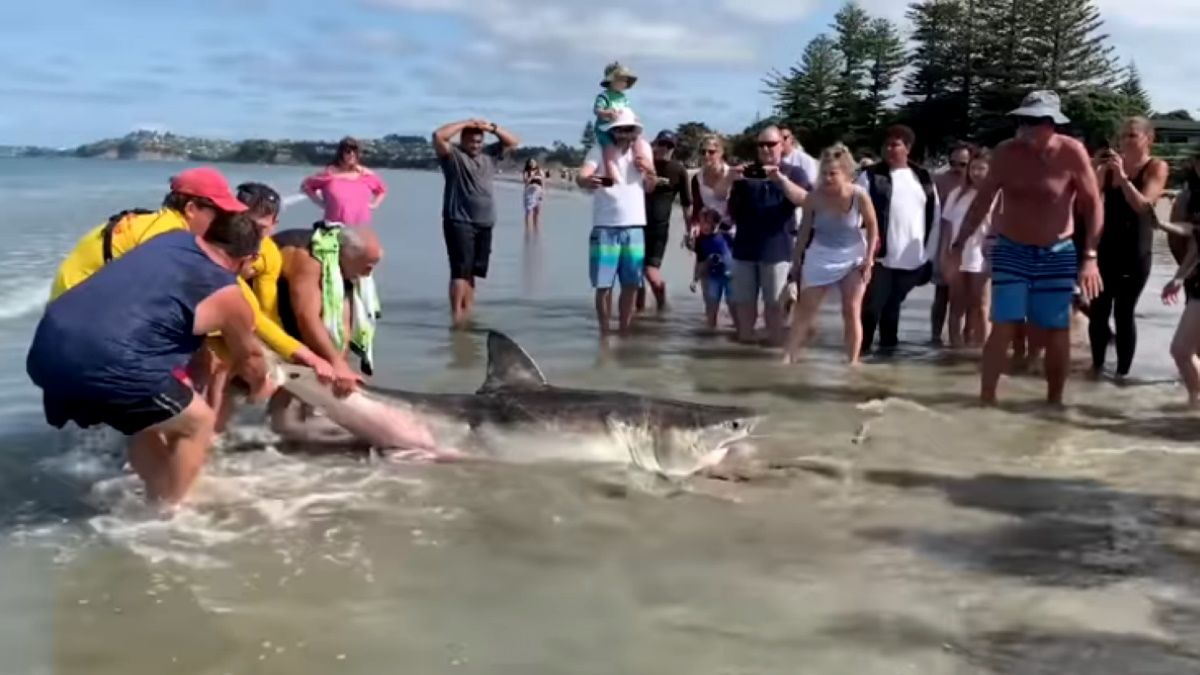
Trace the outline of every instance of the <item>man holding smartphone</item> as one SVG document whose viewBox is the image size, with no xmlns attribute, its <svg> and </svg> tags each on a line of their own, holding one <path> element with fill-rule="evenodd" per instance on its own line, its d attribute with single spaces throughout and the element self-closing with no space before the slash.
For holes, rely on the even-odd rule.
<svg viewBox="0 0 1200 675">
<path fill-rule="evenodd" d="M 751 164 L 731 169 L 717 191 L 729 193 L 729 214 L 737 229 L 733 247 L 734 262 L 731 280 L 731 304 L 735 313 L 739 342 L 753 343 L 760 294 L 769 343 L 782 342 L 784 322 L 784 304 L 782 300 L 792 262 L 796 229 L 796 208 L 802 205 L 815 179 L 800 168 L 782 162 L 783 138 L 778 126 L 768 126 L 761 131 L 757 141 L 758 160 Z"/>
<path fill-rule="evenodd" d="M 612 288 L 619 280 L 621 288 L 618 304 L 620 334 L 627 335 L 630 329 L 638 291 L 643 285 L 645 257 L 646 195 L 655 189 L 653 168 L 635 152 L 634 147 L 642 131 L 642 126 L 631 111 L 625 110 L 601 130 L 611 133 L 617 152 L 616 175 L 609 175 L 598 148 L 592 148 L 579 172 L 577 182 L 579 186 L 593 193 L 593 226 L 589 240 L 589 270 L 591 283 L 595 291 L 595 307 L 601 336 L 609 335 L 611 328 Z"/>
</svg>

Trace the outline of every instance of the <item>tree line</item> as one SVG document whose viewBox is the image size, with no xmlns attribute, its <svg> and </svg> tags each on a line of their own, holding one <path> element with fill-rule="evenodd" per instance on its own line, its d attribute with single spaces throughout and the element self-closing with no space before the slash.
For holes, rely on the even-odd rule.
<svg viewBox="0 0 1200 675">
<path fill-rule="evenodd" d="M 857 1 L 850 0 L 836 14 L 827 30 L 810 40 L 793 66 L 769 71 L 761 81 L 774 106 L 769 118 L 757 120 L 741 132 L 728 137 L 731 155 L 742 160 L 754 158 L 753 136 L 766 124 L 782 122 L 791 126 L 811 154 L 839 140 L 859 154 L 876 153 L 887 125 L 898 123 L 909 125 L 917 134 L 916 156 L 940 155 L 961 140 L 990 146 L 1012 135 L 1012 126 L 1006 115 L 1033 89 L 1053 89 L 1062 97 L 1064 113 L 1073 121 L 1067 130 L 1095 149 L 1112 140 L 1122 119 L 1135 114 L 1170 119 L 1191 119 L 1186 110 L 1155 114 L 1135 63 L 1118 61 L 1095 0 L 916 0 L 907 7 L 908 33 L 890 19 L 869 14 Z M 699 138 L 710 130 L 704 123 L 691 121 L 678 126 L 680 144 L 676 156 L 695 166 Z M 584 151 L 592 146 L 593 131 L 589 122 L 581 140 Z"/>
</svg>

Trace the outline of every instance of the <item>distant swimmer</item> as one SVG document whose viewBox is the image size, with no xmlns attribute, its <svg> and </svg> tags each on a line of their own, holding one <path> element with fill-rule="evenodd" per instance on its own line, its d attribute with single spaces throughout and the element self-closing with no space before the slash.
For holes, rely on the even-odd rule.
<svg viewBox="0 0 1200 675">
<path fill-rule="evenodd" d="M 223 175 L 214 168 L 201 167 L 184 171 L 170 179 L 170 190 L 158 211 L 132 210 L 121 212 L 85 234 L 60 266 L 51 291 L 51 301 L 87 279 L 108 263 L 164 233 L 186 231 L 202 236 L 218 214 L 246 212 L 247 205 L 236 198 Z M 288 336 L 268 314 L 273 301 L 266 295 L 256 294 L 245 280 L 239 279 L 239 285 L 255 313 L 255 324 L 258 337 L 272 350 L 287 360 L 314 368 L 324 377 L 328 375 L 329 364 L 295 339 Z M 279 208 L 278 194 L 271 190 L 275 201 L 257 205 L 251 217 L 263 222 L 274 222 Z M 253 269 L 266 270 L 261 266 L 262 256 L 272 258 L 273 249 L 268 244 Z"/>
<path fill-rule="evenodd" d="M 382 204 L 387 194 L 386 185 L 376 173 L 362 164 L 362 149 L 357 139 L 346 137 L 339 142 L 333 162 L 322 171 L 307 178 L 302 182 L 301 189 L 313 202 L 323 210 L 324 220 L 353 226 L 371 224 L 372 212 Z"/>
<path fill-rule="evenodd" d="M 215 412 L 194 390 L 184 370 L 209 333 L 220 330 L 229 350 L 233 370 L 249 385 L 254 399 L 265 398 L 270 392 L 266 363 L 254 335 L 254 315 L 237 283 L 238 273 L 252 262 L 259 249 L 262 233 L 247 215 L 223 211 L 208 219 L 203 237 L 186 231 L 169 231 L 126 253 L 49 303 L 39 323 L 27 359 L 27 373 L 42 391 L 46 422 L 61 429 L 70 420 L 83 427 L 105 424 L 131 437 L 127 459 L 145 484 L 148 499 L 173 505 L 184 499 L 201 470 L 214 434 Z"/>
<path fill-rule="evenodd" d="M 996 404 L 999 378 L 1007 360 L 1007 351 L 1017 329 L 1028 320 L 1034 341 L 1046 346 L 1045 366 L 1048 402 L 1061 404 L 1069 363 L 1069 326 L 1077 277 L 1085 301 L 1090 303 L 1101 293 L 1102 285 L 1097 263 L 1097 248 L 1104 225 L 1102 204 L 1096 176 L 1083 144 L 1056 131 L 1056 126 L 1070 122 L 1061 111 L 1059 95 L 1052 91 L 1034 91 L 1010 115 L 1017 120 L 1016 138 L 997 146 L 989 172 L 982 182 L 946 259 L 951 268 L 960 268 L 965 246 L 990 213 L 996 193 L 1003 193 L 1003 208 L 991 216 L 997 238 L 991 253 L 993 329 L 984 348 L 981 381 L 981 400 L 986 404 Z M 1077 265 L 1073 209 L 1081 213 L 1086 231 L 1082 265 Z"/>
<path fill-rule="evenodd" d="M 450 268 L 450 299 L 452 322 L 456 328 L 462 327 L 470 316 L 474 303 L 476 278 L 486 278 L 491 252 L 493 227 L 496 221 L 493 193 L 496 162 L 519 144 L 518 136 L 487 120 L 473 119 L 445 124 L 433 133 L 433 143 L 445 180 L 442 215 L 444 236 Z M 493 133 L 499 140 L 488 146 L 484 144 L 485 133 Z M 459 145 L 453 144 L 454 136 L 459 136 Z"/>
</svg>

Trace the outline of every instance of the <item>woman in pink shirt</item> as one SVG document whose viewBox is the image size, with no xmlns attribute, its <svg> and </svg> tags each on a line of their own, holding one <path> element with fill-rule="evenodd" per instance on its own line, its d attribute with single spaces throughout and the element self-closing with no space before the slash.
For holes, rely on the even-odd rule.
<svg viewBox="0 0 1200 675">
<path fill-rule="evenodd" d="M 361 148 L 355 139 L 346 137 L 339 143 L 333 163 L 323 171 L 307 178 L 303 182 L 301 188 L 310 199 L 324 210 L 324 219 L 329 222 L 338 222 L 348 226 L 365 225 L 371 223 L 371 211 L 382 203 L 386 195 L 386 188 L 382 180 L 372 171 L 360 164 Z"/>
</svg>

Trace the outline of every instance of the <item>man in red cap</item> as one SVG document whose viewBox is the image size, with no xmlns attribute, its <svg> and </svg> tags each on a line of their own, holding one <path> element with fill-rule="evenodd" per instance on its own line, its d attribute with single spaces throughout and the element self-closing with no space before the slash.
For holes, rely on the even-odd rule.
<svg viewBox="0 0 1200 675">
<path fill-rule="evenodd" d="M 170 190 L 158 211 L 134 210 L 123 211 L 109 218 L 107 222 L 96 227 L 83 236 L 59 268 L 51 292 L 51 300 L 87 279 L 107 263 L 152 238 L 166 232 L 186 230 L 202 236 L 219 212 L 238 213 L 246 210 L 246 206 L 237 200 L 224 176 L 214 168 L 200 167 L 183 171 L 170 180 Z"/>
</svg>

